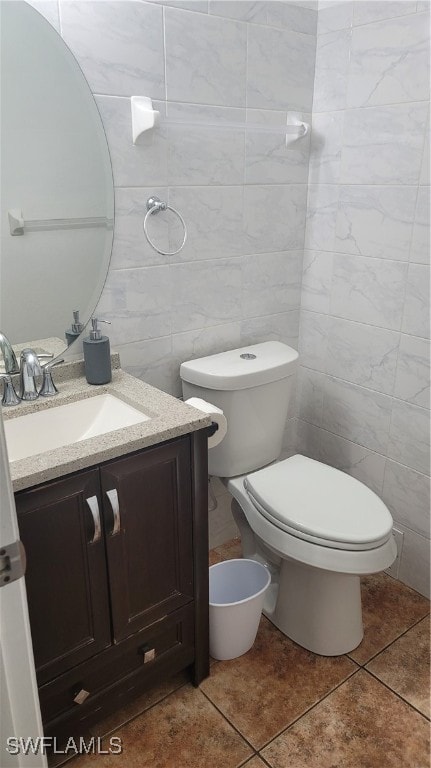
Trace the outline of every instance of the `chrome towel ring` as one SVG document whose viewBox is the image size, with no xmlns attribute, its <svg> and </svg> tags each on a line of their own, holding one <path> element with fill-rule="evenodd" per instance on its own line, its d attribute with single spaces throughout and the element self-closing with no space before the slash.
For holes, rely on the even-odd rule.
<svg viewBox="0 0 431 768">
<path fill-rule="evenodd" d="M 155 196 L 149 198 L 146 204 L 147 212 L 144 219 L 143 226 L 144 231 L 147 241 L 156 252 L 165 256 L 173 256 L 180 252 L 184 247 L 187 237 L 187 229 L 185 221 L 179 212 L 174 208 L 161 200 Z M 181 222 L 184 229 L 184 236 L 181 244 L 177 250 L 170 252 L 160 250 L 151 240 L 147 231 L 147 222 L 150 215 L 156 214 L 165 210 L 170 210 L 178 217 Z"/>
</svg>

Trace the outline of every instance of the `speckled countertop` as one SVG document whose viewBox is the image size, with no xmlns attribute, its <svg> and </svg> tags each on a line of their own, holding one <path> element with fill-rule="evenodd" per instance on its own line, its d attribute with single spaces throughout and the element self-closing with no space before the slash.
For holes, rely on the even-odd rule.
<svg viewBox="0 0 431 768">
<path fill-rule="evenodd" d="M 107 385 L 93 386 L 88 384 L 82 372 L 82 364 L 73 363 L 62 366 L 63 370 L 58 369 L 55 379 L 60 393 L 53 398 L 41 398 L 31 403 L 20 403 L 17 407 L 2 408 L 4 422 L 34 411 L 68 404 L 78 400 L 106 393 L 114 395 L 150 417 L 148 421 L 84 440 L 50 451 L 11 462 L 10 466 L 13 488 L 15 492 L 132 452 L 209 426 L 210 418 L 194 408 L 124 372 L 118 366 L 118 356 L 113 356 L 112 381 Z"/>
</svg>

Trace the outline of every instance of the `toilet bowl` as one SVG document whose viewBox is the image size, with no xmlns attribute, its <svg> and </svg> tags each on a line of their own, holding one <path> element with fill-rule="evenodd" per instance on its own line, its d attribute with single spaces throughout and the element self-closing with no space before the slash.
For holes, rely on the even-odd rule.
<svg viewBox="0 0 431 768">
<path fill-rule="evenodd" d="M 226 484 L 233 497 L 232 511 L 241 535 L 244 556 L 267 564 L 273 576 L 263 609 L 266 616 L 284 633 L 303 647 L 322 655 L 339 655 L 352 650 L 362 641 L 363 633 L 360 586 L 360 576 L 380 571 L 388 567 L 396 556 L 396 547 L 392 532 L 392 519 L 388 510 L 378 497 L 363 484 L 338 470 L 303 456 L 297 455 L 246 476 L 229 479 Z"/>
<path fill-rule="evenodd" d="M 264 613 L 283 633 L 306 649 L 322 655 L 339 655 L 351 651 L 361 642 L 363 635 L 360 576 L 381 571 L 391 565 L 396 556 L 396 546 L 392 531 L 392 516 L 380 498 L 362 483 L 337 469 L 300 455 L 278 461 L 298 353 L 280 342 L 268 342 L 184 363 L 180 366 L 184 397 L 196 396 L 206 399 L 224 410 L 228 425 L 227 437 L 217 447 L 209 451 L 209 473 L 221 477 L 233 497 L 232 512 L 241 534 L 243 557 L 263 562 L 271 571 L 271 584 L 265 598 Z"/>
</svg>

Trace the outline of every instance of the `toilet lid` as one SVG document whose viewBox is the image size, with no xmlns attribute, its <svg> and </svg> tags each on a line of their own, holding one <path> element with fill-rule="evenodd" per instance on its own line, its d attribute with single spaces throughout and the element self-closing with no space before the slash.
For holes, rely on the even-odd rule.
<svg viewBox="0 0 431 768">
<path fill-rule="evenodd" d="M 378 496 L 362 483 L 337 469 L 300 455 L 295 456 L 248 475 L 243 483 L 251 500 L 261 513 L 279 527 L 299 537 L 338 548 L 355 549 L 369 549 L 379 546 L 388 540 L 391 533 L 393 521 L 388 509 Z"/>
</svg>

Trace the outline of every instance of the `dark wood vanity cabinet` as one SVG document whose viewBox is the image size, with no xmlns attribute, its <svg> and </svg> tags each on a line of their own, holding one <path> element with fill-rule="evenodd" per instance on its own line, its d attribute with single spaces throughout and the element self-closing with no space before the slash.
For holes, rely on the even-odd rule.
<svg viewBox="0 0 431 768">
<path fill-rule="evenodd" d="M 42 716 L 46 734 L 64 738 L 84 732 L 87 727 L 154 683 L 188 666 L 195 685 L 208 675 L 208 554 L 207 531 L 207 459 L 206 430 L 200 431 L 16 494 L 16 502 L 21 539 L 27 554 L 26 586 Z"/>
</svg>

